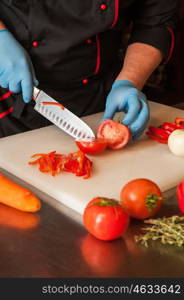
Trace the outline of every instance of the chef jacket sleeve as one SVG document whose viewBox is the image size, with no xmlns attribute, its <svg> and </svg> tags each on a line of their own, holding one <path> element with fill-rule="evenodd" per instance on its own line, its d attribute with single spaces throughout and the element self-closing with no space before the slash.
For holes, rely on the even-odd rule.
<svg viewBox="0 0 184 300">
<path fill-rule="evenodd" d="M 178 4 L 178 0 L 139 0 L 137 6 L 135 11 L 134 9 L 134 15 L 132 19 L 133 26 L 129 44 L 137 42 L 148 44 L 160 50 L 161 51 L 165 62 L 169 60 L 172 54 L 174 46 L 175 24 L 176 26 Z"/>
</svg>

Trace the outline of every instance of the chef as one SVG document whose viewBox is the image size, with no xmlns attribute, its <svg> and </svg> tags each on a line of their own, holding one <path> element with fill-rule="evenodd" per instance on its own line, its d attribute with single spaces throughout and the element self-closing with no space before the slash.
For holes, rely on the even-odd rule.
<svg viewBox="0 0 184 300">
<path fill-rule="evenodd" d="M 125 113 L 121 122 L 130 127 L 134 140 L 142 134 L 149 119 L 149 109 L 146 97 L 141 91 L 147 79 L 160 63 L 165 63 L 170 59 L 174 45 L 174 29 L 177 6 L 177 0 L 82 0 L 46 0 L 42 1 L 18 0 L 0 0 L 0 7 L 0 137 L 6 136 L 49 125 L 49 121 L 44 118 L 34 110 L 34 100 L 32 100 L 33 86 L 38 87 L 63 104 L 74 113 L 79 116 L 83 116 L 104 110 L 103 119 L 112 119 L 116 112 L 121 111 Z M 122 59 L 122 34 L 123 28 L 131 23 L 131 33 L 124 59 Z"/>
</svg>

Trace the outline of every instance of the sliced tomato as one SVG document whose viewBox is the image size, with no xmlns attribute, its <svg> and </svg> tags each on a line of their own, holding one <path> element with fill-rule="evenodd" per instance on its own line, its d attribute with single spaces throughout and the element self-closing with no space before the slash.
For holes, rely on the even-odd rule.
<svg viewBox="0 0 184 300">
<path fill-rule="evenodd" d="M 88 141 L 76 140 L 76 143 L 79 149 L 83 152 L 87 154 L 93 155 L 98 154 L 102 152 L 106 149 L 107 145 L 107 140 L 103 138 L 93 138 L 95 139 L 91 139 Z"/>
<path fill-rule="evenodd" d="M 128 127 L 120 123 L 109 119 L 110 120 L 104 120 L 100 125 L 98 128 L 97 133 L 97 137 L 99 138 L 103 138 L 107 139 L 108 142 L 107 147 L 114 150 L 120 149 L 124 147 L 128 142 L 130 138 L 130 131 Z"/>
</svg>

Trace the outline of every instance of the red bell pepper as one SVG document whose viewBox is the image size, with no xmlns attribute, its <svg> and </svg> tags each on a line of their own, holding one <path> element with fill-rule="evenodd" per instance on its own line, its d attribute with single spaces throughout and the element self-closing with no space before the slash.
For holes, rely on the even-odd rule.
<svg viewBox="0 0 184 300">
<path fill-rule="evenodd" d="M 165 122 L 163 123 L 158 127 L 156 127 L 150 126 L 147 132 L 146 133 L 150 139 L 152 139 L 158 141 L 158 142 L 167 144 L 168 142 L 168 138 L 169 136 L 174 130 L 179 129 L 184 129 L 184 118 L 176 118 L 174 123 L 169 122 Z"/>
<path fill-rule="evenodd" d="M 178 185 L 176 190 L 178 202 L 178 205 L 181 212 L 184 213 L 184 181 L 179 184 Z"/>
<path fill-rule="evenodd" d="M 167 144 L 168 142 L 168 140 L 166 139 L 161 138 L 157 136 L 153 135 L 148 132 L 147 131 L 147 136 L 151 139 L 158 141 L 160 143 Z"/>
<path fill-rule="evenodd" d="M 169 135 L 163 128 L 158 128 L 151 126 L 149 128 L 149 133 L 164 139 L 166 139 L 170 136 Z"/>
<path fill-rule="evenodd" d="M 73 173 L 77 176 L 84 176 L 85 179 L 89 177 L 90 177 L 92 163 L 85 155 L 82 151 L 76 151 L 78 152 L 70 153 L 66 158 L 64 164 L 63 170 L 69 172 Z"/>
<path fill-rule="evenodd" d="M 161 126 L 162 130 L 163 129 L 170 134 L 171 133 L 175 130 L 178 129 L 177 125 L 169 122 L 164 122 Z"/>
<path fill-rule="evenodd" d="M 31 157 L 33 158 L 38 157 L 35 161 L 31 162 L 28 163 L 31 165 L 39 164 L 39 170 L 44 173 L 51 173 L 52 177 L 62 172 L 63 171 L 69 172 L 74 174 L 77 176 L 83 176 L 85 179 L 90 177 L 91 173 L 92 163 L 85 155 L 82 151 L 78 151 L 73 153 L 69 153 L 68 155 L 55 153 L 57 152 L 55 151 L 54 151 L 47 154 L 35 154 Z"/>
<path fill-rule="evenodd" d="M 54 151 L 47 154 L 42 154 L 44 153 L 38 154 L 34 154 L 31 158 L 40 157 L 34 161 L 28 163 L 31 165 L 39 164 L 39 170 L 44 173 L 51 173 L 53 177 L 54 176 L 59 173 L 61 172 L 60 167 L 62 161 L 63 155 L 61 154 L 56 154 L 56 151 Z"/>
<path fill-rule="evenodd" d="M 158 128 L 156 127 L 150 126 L 147 132 L 145 133 L 147 134 L 149 138 L 153 139 L 161 143 L 167 143 L 168 141 L 169 134 L 162 128 Z"/>
</svg>

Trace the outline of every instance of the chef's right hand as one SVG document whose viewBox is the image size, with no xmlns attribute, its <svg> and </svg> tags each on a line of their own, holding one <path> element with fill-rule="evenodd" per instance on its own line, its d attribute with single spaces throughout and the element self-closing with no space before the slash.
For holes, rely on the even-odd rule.
<svg viewBox="0 0 184 300">
<path fill-rule="evenodd" d="M 6 29 L 2 29 L 0 32 L 0 86 L 8 89 L 14 93 L 22 93 L 24 102 L 28 103 L 31 101 L 33 92 L 33 85 L 37 86 L 38 82 L 35 76 L 35 73 L 29 56 L 25 49 L 20 45 L 10 32 Z"/>
</svg>

